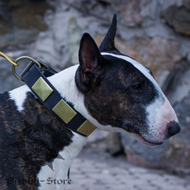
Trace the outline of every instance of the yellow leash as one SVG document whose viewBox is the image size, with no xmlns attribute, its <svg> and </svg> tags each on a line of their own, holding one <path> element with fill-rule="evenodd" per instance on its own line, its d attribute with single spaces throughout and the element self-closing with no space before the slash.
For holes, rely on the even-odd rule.
<svg viewBox="0 0 190 190">
<path fill-rule="evenodd" d="M 0 56 L 4 58 L 8 61 L 13 65 L 15 66 L 19 66 L 19 63 L 15 62 L 15 60 L 11 58 L 11 57 L 7 55 L 2 52 L 0 52 Z"/>
<path fill-rule="evenodd" d="M 41 68 L 41 64 L 39 62 L 32 58 L 28 56 L 22 56 L 18 58 L 15 60 L 13 59 L 9 56 L 0 51 L 0 56 L 4 58 L 12 64 L 12 72 L 13 74 L 20 82 L 25 83 L 21 78 L 16 72 L 15 67 L 19 66 L 19 61 L 23 59 L 27 59 L 33 62 L 40 68 Z M 47 68 L 48 68 L 48 66 L 44 64 Z"/>
</svg>

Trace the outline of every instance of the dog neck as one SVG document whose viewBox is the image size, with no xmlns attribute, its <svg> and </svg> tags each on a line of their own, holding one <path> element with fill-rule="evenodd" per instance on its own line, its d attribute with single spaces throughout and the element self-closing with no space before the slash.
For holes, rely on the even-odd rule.
<svg viewBox="0 0 190 190">
<path fill-rule="evenodd" d="M 68 182 L 68 171 L 73 160 L 77 156 L 81 150 L 87 138 L 83 136 L 73 132 L 73 136 L 71 140 L 73 142 L 68 145 L 64 147 L 59 153 L 59 157 L 55 158 L 51 164 L 42 166 L 38 175 L 39 182 L 45 180 L 45 182 L 41 182 L 39 189 L 64 189 L 64 188 Z M 48 79 L 66 101 L 71 102 L 74 106 L 75 109 L 88 119 L 90 117 L 84 105 L 84 95 L 78 91 L 75 82 L 75 73 L 78 66 L 73 66 L 48 78 Z M 31 90 L 25 85 L 9 92 L 10 97 L 15 103 L 19 112 L 24 112 L 24 104 L 27 99 L 27 94 Z M 60 179 L 65 180 L 60 184 L 56 183 L 55 179 L 56 180 Z"/>
<path fill-rule="evenodd" d="M 68 171 L 71 165 L 74 158 L 78 155 L 82 148 L 87 138 L 73 132 L 74 135 L 72 139 L 72 143 L 68 146 L 63 149 L 59 154 L 65 159 L 63 160 L 57 158 L 53 161 L 52 166 L 54 170 L 53 172 L 47 165 L 43 167 L 42 167 L 41 171 L 38 176 L 39 179 L 52 179 L 48 182 L 51 183 L 51 189 L 53 186 L 57 189 L 63 189 L 67 184 L 69 179 L 68 178 Z M 73 104 L 75 109 L 81 113 L 85 118 L 84 114 L 85 110 L 84 101 L 84 96 L 78 90 L 75 83 L 75 73 L 78 66 L 73 66 L 48 78 L 49 80 L 58 91 L 64 99 Z M 62 184 L 54 183 L 52 183 L 53 178 L 55 180 L 63 179 Z M 41 184 L 41 189 L 48 189 L 49 185 L 50 184 Z"/>
<path fill-rule="evenodd" d="M 42 167 L 37 177 L 40 183 L 40 185 L 39 189 L 57 189 L 55 190 L 62 189 L 60 190 L 65 189 L 66 185 L 68 184 L 70 180 L 68 174 L 69 169 L 72 163 L 74 158 L 79 154 L 87 138 L 82 136 L 78 134 L 73 132 L 74 135 L 72 139 L 72 143 L 68 146 L 64 147 L 64 149 L 58 153 L 60 158 L 56 158 L 52 163 L 50 163 L 51 166 L 46 165 Z M 45 182 L 41 182 L 44 181 L 45 179 Z"/>
</svg>

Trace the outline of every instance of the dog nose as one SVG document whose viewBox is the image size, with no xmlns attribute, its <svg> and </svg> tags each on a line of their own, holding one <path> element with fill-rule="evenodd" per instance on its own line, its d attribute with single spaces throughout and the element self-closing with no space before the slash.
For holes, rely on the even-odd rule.
<svg viewBox="0 0 190 190">
<path fill-rule="evenodd" d="M 174 121 L 171 121 L 167 124 L 168 132 L 167 138 L 169 138 L 174 135 L 175 135 L 180 132 L 180 126 L 178 122 Z"/>
</svg>

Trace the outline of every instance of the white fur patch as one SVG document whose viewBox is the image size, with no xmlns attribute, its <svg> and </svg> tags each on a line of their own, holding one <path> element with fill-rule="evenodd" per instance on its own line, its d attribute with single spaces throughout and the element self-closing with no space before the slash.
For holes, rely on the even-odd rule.
<svg viewBox="0 0 190 190">
<path fill-rule="evenodd" d="M 126 132 L 122 129 L 114 128 L 111 126 L 104 126 L 98 123 L 88 112 L 84 104 L 84 95 L 80 92 L 78 90 L 75 83 L 75 74 L 77 69 L 79 65 L 75 65 L 64 70 L 51 76 L 52 77 L 48 77 L 48 79 L 57 90 L 63 98 L 64 98 L 68 101 L 73 103 L 75 109 L 80 113 L 88 120 L 96 126 L 100 128 L 101 129 L 111 132 L 116 132 L 120 131 L 121 132 Z M 16 105 L 18 109 L 18 111 L 22 111 L 24 108 L 23 106 L 26 99 L 26 96 L 27 92 L 31 92 L 31 90 L 25 85 L 22 86 L 13 90 L 9 92 L 10 98 L 10 99 L 14 100 Z"/>
<path fill-rule="evenodd" d="M 70 167 L 72 163 L 74 158 L 78 155 L 82 148 L 87 138 L 82 136 L 78 134 L 73 132 L 74 135 L 72 139 L 73 142 L 68 146 L 64 147 L 65 148 L 61 151 L 59 153 L 63 159 L 56 158 L 52 163 L 53 170 L 48 166 L 46 165 L 42 167 L 37 177 L 40 183 L 40 187 L 37 189 L 42 190 L 64 190 L 69 181 L 68 176 L 68 170 Z"/>
<path fill-rule="evenodd" d="M 77 69 L 79 65 L 77 65 L 68 68 L 48 78 L 61 95 L 63 97 L 68 101 L 73 103 L 75 109 L 81 114 L 89 121 L 94 125 L 99 128 L 106 131 L 111 132 L 126 132 L 126 131 L 120 128 L 113 127 L 109 125 L 104 126 L 102 125 L 95 119 L 89 114 L 84 104 L 84 94 L 83 94 L 79 91 L 78 90 L 75 83 L 75 74 Z"/>
<path fill-rule="evenodd" d="M 149 72 L 147 68 L 142 65 L 142 64 L 131 58 L 127 56 L 114 54 L 110 53 L 100 53 L 103 55 L 107 55 L 121 59 L 122 59 L 130 63 L 136 68 L 147 78 L 153 83 L 156 89 L 158 88 L 160 91 L 160 87 L 159 86 L 153 77 Z"/>
<path fill-rule="evenodd" d="M 159 143 L 164 141 L 166 137 L 167 124 L 171 121 L 176 121 L 178 124 L 178 120 L 176 115 L 172 107 L 159 86 L 155 80 L 152 76 L 148 71 L 148 69 L 141 64 L 135 60 L 127 56 L 122 55 L 118 55 L 110 53 L 100 53 L 103 55 L 107 55 L 121 59 L 122 59 L 130 63 L 142 73 L 146 78 L 150 80 L 156 89 L 158 94 L 158 98 L 155 99 L 151 104 L 147 106 L 146 111 L 148 115 L 147 120 L 149 128 L 147 133 L 142 134 L 143 138 L 148 141 L 151 142 Z M 141 142 L 143 142 L 143 140 L 141 137 Z M 139 137 L 136 138 L 139 139 Z"/>
<path fill-rule="evenodd" d="M 167 125 L 170 121 L 174 121 L 178 123 L 178 120 L 176 115 L 167 98 L 165 96 L 165 100 L 163 105 L 159 99 L 154 100 L 156 101 L 155 102 L 149 105 L 146 110 L 148 114 L 148 118 L 149 126 L 148 134 L 142 136 L 152 142 L 162 142 L 165 140 L 167 132 Z"/>
<path fill-rule="evenodd" d="M 24 108 L 23 105 L 26 99 L 26 95 L 28 91 L 29 92 L 30 90 L 28 86 L 24 85 L 11 91 L 9 91 L 9 93 L 10 99 L 14 101 L 17 107 L 17 110 L 21 112 Z"/>
</svg>

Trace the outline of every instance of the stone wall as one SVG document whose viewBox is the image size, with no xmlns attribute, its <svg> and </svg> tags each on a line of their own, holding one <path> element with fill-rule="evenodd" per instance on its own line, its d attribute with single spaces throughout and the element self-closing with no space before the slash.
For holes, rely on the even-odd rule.
<svg viewBox="0 0 190 190">
<path fill-rule="evenodd" d="M 190 114 L 190 27 L 190 0 L 174 0 L 170 1 L 158 0 L 99 0 L 95 1 L 85 0 L 78 1 L 74 0 L 19 0 L 11 1 L 3 0 L 0 5 L 0 50 L 5 52 L 14 57 L 26 54 L 35 58 L 40 59 L 54 67 L 55 69 L 60 70 L 74 64 L 78 64 L 78 49 L 80 40 L 82 33 L 86 32 L 90 33 L 98 44 L 100 44 L 109 27 L 113 14 L 117 12 L 118 18 L 118 25 L 116 41 L 117 48 L 122 52 L 136 59 L 143 64 L 151 69 L 156 79 L 171 102 L 175 109 L 179 118 L 182 129 L 181 133 L 159 147 L 147 147 L 141 144 L 131 137 L 123 134 L 119 135 L 126 154 L 129 161 L 145 166 L 151 167 L 162 168 L 172 171 L 186 173 L 190 174 Z M 12 76 L 10 66 L 0 58 L 0 91 L 9 90 L 20 85 Z M 20 67 L 24 67 L 24 62 Z"/>
</svg>

